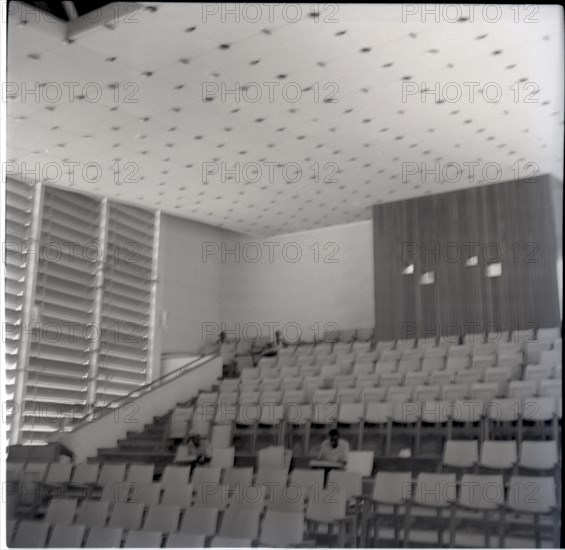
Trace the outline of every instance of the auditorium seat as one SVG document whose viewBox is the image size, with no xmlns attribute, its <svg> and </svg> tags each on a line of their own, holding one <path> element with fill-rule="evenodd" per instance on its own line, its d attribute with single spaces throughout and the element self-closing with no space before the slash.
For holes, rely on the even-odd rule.
<svg viewBox="0 0 565 550">
<path fill-rule="evenodd" d="M 504 470 L 510 472 L 517 463 L 518 459 L 517 454 L 517 448 L 516 441 L 494 441 L 484 440 L 481 447 L 479 462 L 479 467 L 491 470 Z"/>
<path fill-rule="evenodd" d="M 162 488 L 161 483 L 148 483 L 146 484 L 135 485 L 129 498 L 129 502 L 139 502 L 143 504 L 147 507 L 158 504 L 160 499 Z"/>
<path fill-rule="evenodd" d="M 49 541 L 48 548 L 81 548 L 85 532 L 85 527 L 82 525 L 64 525 L 58 524 L 53 527 Z"/>
<path fill-rule="evenodd" d="M 49 522 L 28 520 L 22 520 L 18 527 L 13 542 L 13 547 L 18 548 L 45 548 L 50 527 Z"/>
<path fill-rule="evenodd" d="M 88 548 L 119 548 L 123 534 L 123 528 L 114 527 L 92 527 L 89 531 L 85 545 Z"/>
<path fill-rule="evenodd" d="M 130 530 L 126 537 L 124 548 L 160 548 L 162 543 L 163 533 L 158 531 L 138 530 Z"/>
<path fill-rule="evenodd" d="M 211 543 L 211 547 L 216 548 L 248 548 L 252 546 L 252 539 L 246 539 L 230 537 L 221 536 L 217 536 L 212 539 Z"/>
<path fill-rule="evenodd" d="M 218 516 L 219 510 L 211 507 L 188 507 L 183 517 L 179 532 L 186 535 L 195 535 L 214 536 L 217 530 Z"/>
<path fill-rule="evenodd" d="M 382 546 L 380 534 L 382 527 L 392 527 L 394 534 L 394 547 L 400 547 L 400 532 L 405 520 L 404 515 L 400 513 L 404 508 L 405 502 L 412 494 L 412 485 L 411 472 L 389 472 L 381 471 L 376 476 L 372 494 L 366 505 L 363 513 L 361 529 L 361 546 L 376 548 Z"/>
<path fill-rule="evenodd" d="M 144 509 L 144 505 L 141 503 L 125 503 L 119 502 L 114 505 L 108 525 L 110 527 L 117 527 L 129 530 L 132 529 L 139 529 L 141 526 Z"/>
<path fill-rule="evenodd" d="M 93 527 L 104 527 L 106 523 L 109 514 L 110 502 L 106 501 L 93 501 L 86 499 L 84 499 L 78 511 L 76 523 L 90 528 Z"/>
<path fill-rule="evenodd" d="M 529 538 L 533 530 L 536 548 L 542 548 L 542 538 L 548 539 L 545 543 L 555 548 L 559 548 L 559 535 L 560 513 L 556 505 L 556 492 L 555 481 L 553 477 L 547 477 L 511 476 L 505 506 L 501 507 L 501 520 L 499 529 L 500 537 L 499 543 L 500 547 L 505 547 L 507 532 L 511 532 L 513 536 L 522 532 Z M 524 516 L 531 517 L 532 521 L 524 522 Z M 545 515 L 550 523 L 540 521 Z"/>
<path fill-rule="evenodd" d="M 204 548 L 206 539 L 205 535 L 192 535 L 181 533 L 171 533 L 167 539 L 166 548 Z"/>
<path fill-rule="evenodd" d="M 76 512 L 78 499 L 68 499 L 64 498 L 62 499 L 55 499 L 50 501 L 45 515 L 45 519 L 49 524 L 72 525 Z"/>
<path fill-rule="evenodd" d="M 178 530 L 180 513 L 180 506 L 159 504 L 149 506 L 143 527 L 143 531 L 158 532 L 167 534 Z"/>
<path fill-rule="evenodd" d="M 161 502 L 162 505 L 177 506 L 182 509 L 185 509 L 191 505 L 193 492 L 193 486 L 187 483 L 183 484 L 179 483 L 178 484 L 165 486 Z"/>
<path fill-rule="evenodd" d="M 478 464 L 479 458 L 479 445 L 477 440 L 448 440 L 445 444 L 441 465 L 442 469 L 446 467 L 467 470 L 471 470 Z"/>
</svg>

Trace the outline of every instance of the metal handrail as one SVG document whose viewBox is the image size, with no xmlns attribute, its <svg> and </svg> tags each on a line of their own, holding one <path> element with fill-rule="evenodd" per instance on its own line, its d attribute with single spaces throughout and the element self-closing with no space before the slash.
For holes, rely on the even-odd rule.
<svg viewBox="0 0 565 550">
<path fill-rule="evenodd" d="M 121 404 L 129 401 L 133 398 L 139 397 L 157 389 L 163 385 L 177 378 L 190 371 L 195 367 L 203 366 L 213 359 L 221 355 L 217 352 L 212 354 L 198 354 L 195 359 L 170 372 L 169 372 L 147 384 L 140 386 L 126 395 L 118 398 L 102 406 L 93 405 L 91 410 L 75 423 L 70 426 L 61 426 L 57 431 L 53 433 L 52 437 L 62 433 L 71 433 L 115 411 Z M 198 365 L 194 365 L 206 357 L 209 358 Z"/>
</svg>

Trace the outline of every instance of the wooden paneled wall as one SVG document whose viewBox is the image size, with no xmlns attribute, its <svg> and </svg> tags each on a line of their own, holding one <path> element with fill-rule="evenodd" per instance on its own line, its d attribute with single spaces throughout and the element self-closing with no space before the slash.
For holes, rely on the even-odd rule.
<svg viewBox="0 0 565 550">
<path fill-rule="evenodd" d="M 471 333 L 522 328 L 560 326 L 560 317 L 556 267 L 558 230 L 555 221 L 552 186 L 556 183 L 548 176 L 539 176 L 534 179 L 500 183 L 373 206 L 376 336 L 378 340 Z M 502 263 L 502 276 L 488 279 L 485 274 L 488 263 Z M 435 284 L 422 286 L 420 282 L 421 273 L 434 271 Z M 478 256 L 478 266 L 465 266 L 470 256 Z M 403 268 L 412 263 L 414 267 L 414 274 L 402 275 Z"/>
</svg>

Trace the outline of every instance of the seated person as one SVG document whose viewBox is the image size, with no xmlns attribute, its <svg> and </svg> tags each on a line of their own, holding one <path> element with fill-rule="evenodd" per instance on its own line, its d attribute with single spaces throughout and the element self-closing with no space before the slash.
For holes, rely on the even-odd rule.
<svg viewBox="0 0 565 550">
<path fill-rule="evenodd" d="M 322 442 L 317 459 L 325 461 L 339 463 L 345 465 L 347 462 L 350 448 L 348 442 L 340 437 L 339 431 L 336 428 L 329 431 L 329 438 Z"/>
<path fill-rule="evenodd" d="M 212 451 L 210 443 L 206 440 L 201 438 L 200 434 L 195 434 L 189 436 L 187 443 L 187 447 L 188 455 L 196 457 L 195 463 L 200 465 L 210 463 L 212 456 Z"/>
</svg>

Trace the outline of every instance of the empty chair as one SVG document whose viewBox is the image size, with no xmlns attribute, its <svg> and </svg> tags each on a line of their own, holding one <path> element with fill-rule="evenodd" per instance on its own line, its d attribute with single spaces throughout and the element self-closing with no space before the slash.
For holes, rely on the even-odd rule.
<svg viewBox="0 0 565 550">
<path fill-rule="evenodd" d="M 114 504 L 120 502 L 126 502 L 129 498 L 130 494 L 134 488 L 134 484 L 126 482 L 116 483 L 108 484 L 104 485 L 101 493 L 100 500 Z"/>
<path fill-rule="evenodd" d="M 260 384 L 260 391 L 262 392 L 267 391 L 280 390 L 281 381 L 281 377 L 270 377 L 268 378 L 262 378 Z"/>
<path fill-rule="evenodd" d="M 445 386 L 451 384 L 454 377 L 453 371 L 447 371 L 436 371 L 432 372 L 429 378 L 430 384 L 434 385 Z"/>
<path fill-rule="evenodd" d="M 365 406 L 371 402 L 380 402 L 384 401 L 386 394 L 386 388 L 380 387 L 367 387 L 362 391 L 361 400 Z"/>
<path fill-rule="evenodd" d="M 335 491 L 344 492 L 347 500 L 362 496 L 362 475 L 357 472 L 332 469 L 329 473 L 326 485 L 326 489 Z"/>
<path fill-rule="evenodd" d="M 388 374 L 383 374 L 380 379 L 380 386 L 385 387 L 396 386 L 400 386 L 402 381 L 402 375 L 395 373 Z"/>
<path fill-rule="evenodd" d="M 85 545 L 88 548 L 116 548 L 120 547 L 123 532 L 122 528 L 93 527 L 89 531 Z"/>
<path fill-rule="evenodd" d="M 484 342 L 485 338 L 485 337 L 484 333 L 468 333 L 463 336 L 463 343 L 467 343 L 480 344 Z"/>
<path fill-rule="evenodd" d="M 216 533 L 218 517 L 218 509 L 210 507 L 191 507 L 187 509 L 183 519 L 178 533 L 189 535 L 197 535 L 212 536 Z"/>
<path fill-rule="evenodd" d="M 376 357 L 377 361 L 381 357 L 383 352 L 393 350 L 395 342 L 393 341 L 378 341 L 375 348 Z"/>
<path fill-rule="evenodd" d="M 410 339 L 397 339 L 395 349 L 401 352 L 405 350 L 412 349 L 416 346 L 415 345 L 416 341 L 414 337 Z"/>
<path fill-rule="evenodd" d="M 526 363 L 531 364 L 538 364 L 540 361 L 542 352 L 547 351 L 551 349 L 551 342 L 541 342 L 537 341 L 535 342 L 525 343 L 523 347 L 524 347 L 524 359 Z"/>
<path fill-rule="evenodd" d="M 181 466 L 167 465 L 164 470 L 161 476 L 160 482 L 163 487 L 170 485 L 180 485 L 187 484 L 189 480 L 190 474 L 190 467 Z"/>
<path fill-rule="evenodd" d="M 278 390 L 262 390 L 259 401 L 260 405 L 271 404 L 279 404 L 282 399 L 282 391 Z"/>
<path fill-rule="evenodd" d="M 191 535 L 183 533 L 171 533 L 168 537 L 167 542 L 165 548 L 204 548 L 205 544 L 205 535 Z"/>
<path fill-rule="evenodd" d="M 292 513 L 268 509 L 263 521 L 261 534 L 259 543 L 273 547 L 288 547 L 292 545 L 297 546 L 303 542 L 304 530 L 304 513 Z"/>
<path fill-rule="evenodd" d="M 85 464 L 78 464 L 74 469 L 69 485 L 76 486 L 86 487 L 87 486 L 96 484 L 99 472 L 99 464 Z"/>
<path fill-rule="evenodd" d="M 212 458 L 210 464 L 211 468 L 230 468 L 234 466 L 235 456 L 235 448 L 233 447 L 223 449 L 213 448 L 212 451 Z"/>
<path fill-rule="evenodd" d="M 466 384 L 446 384 L 442 386 L 441 395 L 442 400 L 460 400 L 465 398 L 469 393 L 468 389 Z M 437 381 L 432 375 L 432 383 L 437 383 Z"/>
<path fill-rule="evenodd" d="M 216 450 L 223 449 L 227 449 L 231 447 L 232 435 L 232 424 L 227 424 L 225 425 L 214 425 L 212 429 L 212 433 L 210 441 L 212 448 Z"/>
<path fill-rule="evenodd" d="M 337 401 L 338 405 L 345 403 L 353 403 L 358 402 L 360 397 L 358 388 L 347 387 L 343 387 L 338 389 L 337 396 Z"/>
<path fill-rule="evenodd" d="M 471 394 L 471 398 L 486 401 L 492 400 L 494 398 L 499 394 L 499 387 L 497 382 L 491 382 L 489 383 L 476 383 L 472 384 Z"/>
<path fill-rule="evenodd" d="M 379 375 L 375 374 L 361 374 L 357 376 L 356 387 L 360 389 L 364 389 L 370 387 L 374 387 L 378 386 L 379 382 Z"/>
<path fill-rule="evenodd" d="M 249 485 L 252 483 L 253 473 L 253 468 L 249 467 L 238 467 L 234 468 L 229 468 L 224 472 L 223 483 L 227 484 L 230 489 L 234 489 L 238 485 L 240 486 Z"/>
<path fill-rule="evenodd" d="M 126 481 L 134 483 L 139 485 L 152 483 L 154 475 L 154 464 L 131 464 L 129 468 L 127 475 Z"/>
<path fill-rule="evenodd" d="M 337 421 L 338 428 L 343 435 L 347 437 L 348 435 L 355 438 L 357 447 L 360 448 L 360 425 L 364 415 L 364 407 L 363 403 L 344 403 L 339 406 Z"/>
<path fill-rule="evenodd" d="M 315 392 L 322 386 L 322 378 L 315 376 L 317 377 L 305 377 L 303 383 L 303 387 L 305 398 L 305 402 L 311 402 Z"/>
<path fill-rule="evenodd" d="M 541 397 L 560 397 L 562 394 L 562 387 L 560 381 L 550 380 L 541 380 L 539 384 L 539 388 L 538 392 Z"/>
<path fill-rule="evenodd" d="M 309 499 L 311 491 L 321 491 L 324 486 L 324 474 L 323 470 L 315 470 L 296 468 L 290 473 L 290 487 L 294 486 L 300 489 L 304 495 L 304 499 Z"/>
<path fill-rule="evenodd" d="M 531 329 L 513 330 L 510 336 L 510 342 L 515 343 L 519 343 L 523 344 L 528 342 L 532 342 L 536 340 L 535 335 L 535 328 L 529 328 Z"/>
<path fill-rule="evenodd" d="M 192 418 L 194 411 L 193 407 L 176 407 L 171 416 L 168 437 L 174 439 L 181 438 L 181 439 L 185 437 L 188 429 L 188 424 Z M 237 390 L 237 380 L 235 388 Z"/>
<path fill-rule="evenodd" d="M 353 368 L 353 372 L 352 372 L 354 376 L 358 376 L 362 374 L 372 374 L 375 368 L 373 362 L 367 362 L 355 361 Z"/>
<path fill-rule="evenodd" d="M 162 499 L 161 504 L 180 507 L 181 509 L 185 509 L 191 505 L 193 492 L 193 488 L 191 484 L 179 484 L 175 485 L 170 485 L 165 487 Z"/>
<path fill-rule="evenodd" d="M 520 456 L 518 464 L 519 468 L 531 470 L 552 470 L 556 468 L 558 464 L 558 454 L 557 443 L 554 441 L 522 441 L 520 448 Z"/>
<path fill-rule="evenodd" d="M 552 342 L 557 339 L 561 338 L 561 332 L 560 327 L 555 327 L 551 328 L 539 328 L 537 332 L 537 340 L 540 342 Z"/>
<path fill-rule="evenodd" d="M 195 493 L 193 504 L 193 508 L 211 508 L 223 511 L 227 506 L 229 501 L 230 489 L 227 484 L 209 483 L 206 482 L 202 484 L 198 490 Z"/>
<path fill-rule="evenodd" d="M 392 527 L 394 534 L 394 546 L 399 546 L 400 530 L 404 523 L 404 518 L 400 511 L 406 500 L 410 498 L 412 486 L 412 476 L 410 472 L 395 472 L 379 471 L 376 476 L 372 494 L 370 498 L 366 500 L 367 504 L 364 509 L 362 522 L 367 528 L 361 541 L 360 547 L 379 547 L 381 527 Z"/>
<path fill-rule="evenodd" d="M 350 340 L 349 342 L 342 341 L 335 343 L 333 347 L 333 352 L 336 354 L 340 353 L 343 354 L 350 353 L 352 348 L 352 344 Z"/>
<path fill-rule="evenodd" d="M 339 529 L 338 534 L 337 546 L 342 547 L 346 546 L 345 535 L 345 527 L 347 498 L 344 491 L 337 491 L 333 488 L 321 490 L 319 494 L 319 498 L 311 498 L 308 502 L 305 518 L 307 524 L 308 532 L 313 534 L 318 531 L 319 527 L 324 526 L 327 533 L 328 526 L 337 524 Z M 356 540 L 356 534 L 354 530 L 351 530 L 352 538 Z M 352 540 L 350 544 L 355 543 Z"/>
<path fill-rule="evenodd" d="M 419 385 L 415 387 L 413 394 L 414 400 L 419 402 L 432 401 L 438 399 L 440 395 L 441 389 L 440 385 Z"/>
<path fill-rule="evenodd" d="M 19 525 L 12 546 L 18 548 L 43 548 L 46 546 L 49 527 L 49 523 L 39 521 L 23 520 Z"/>
<path fill-rule="evenodd" d="M 458 384 L 464 384 L 470 389 L 473 383 L 480 382 L 483 375 L 482 371 L 476 368 L 472 368 L 461 371 L 455 373 L 454 378 L 454 382 Z"/>
<path fill-rule="evenodd" d="M 256 366 L 260 368 L 265 367 L 269 368 L 274 367 L 277 362 L 277 358 L 275 357 L 261 357 L 258 362 Z"/>
<path fill-rule="evenodd" d="M 279 351 L 278 359 L 277 364 L 281 369 L 284 367 L 292 367 L 296 366 L 297 358 L 296 354 L 290 353 L 282 353 L 287 350 L 283 350 L 285 349 Z"/>
<path fill-rule="evenodd" d="M 108 518 L 110 502 L 106 501 L 94 501 L 85 499 L 80 507 L 78 511 L 76 523 L 88 527 L 104 527 Z"/>
<path fill-rule="evenodd" d="M 291 486 L 275 484 L 269 489 L 269 498 L 267 501 L 267 510 L 273 510 L 290 513 L 303 513 L 305 504 L 305 491 L 299 485 L 289 485 Z"/>
<path fill-rule="evenodd" d="M 346 388 L 353 388 L 355 384 L 355 379 L 353 375 L 341 375 L 337 374 L 333 381 L 333 387 L 337 389 Z"/>
<path fill-rule="evenodd" d="M 232 509 L 236 508 L 239 510 L 252 510 L 262 512 L 265 506 L 265 502 L 267 493 L 267 486 L 263 484 L 261 485 L 236 485 L 233 491 L 230 491 L 229 502 L 229 507 Z"/>
<path fill-rule="evenodd" d="M 215 485 L 219 485 L 221 476 L 221 469 L 216 467 L 195 467 L 192 476 L 191 482 L 193 486 L 194 491 L 199 492 L 204 484 Z"/>
<path fill-rule="evenodd" d="M 401 359 L 398 364 L 397 372 L 402 375 L 404 375 L 407 373 L 411 373 L 419 371 L 421 366 L 419 359 Z"/>
<path fill-rule="evenodd" d="M 115 504 L 108 525 L 110 527 L 119 527 L 125 529 L 140 529 L 144 510 L 144 505 L 141 503 L 124 503 L 120 502 Z"/>
<path fill-rule="evenodd" d="M 261 486 L 265 486 L 267 491 L 265 496 L 270 496 L 270 491 L 273 487 L 280 486 L 286 486 L 287 484 L 288 471 L 286 469 L 272 468 L 267 468 L 263 467 L 258 470 L 254 485 Z"/>
<path fill-rule="evenodd" d="M 480 454 L 479 466 L 484 468 L 500 470 L 511 470 L 517 462 L 517 447 L 515 441 L 487 441 L 489 440 L 483 442 Z"/>
<path fill-rule="evenodd" d="M 420 348 L 411 349 L 403 350 L 401 356 L 401 360 L 406 360 L 417 363 L 419 369 L 421 360 L 424 354 L 424 350 Z"/>
<path fill-rule="evenodd" d="M 301 389 L 302 385 L 302 378 L 298 376 L 294 377 L 282 378 L 281 383 L 281 389 L 283 393 L 288 390 L 297 390 Z"/>
<path fill-rule="evenodd" d="M 454 399 L 452 404 L 450 426 L 450 438 L 456 438 L 460 434 L 464 437 L 471 436 L 481 440 L 483 436 L 483 402 L 479 400 Z"/>
<path fill-rule="evenodd" d="M 320 377 L 324 382 L 333 380 L 337 374 L 338 373 L 338 369 L 337 365 L 323 365 L 320 372 Z"/>
<path fill-rule="evenodd" d="M 135 485 L 129 498 L 129 502 L 139 502 L 147 506 L 155 505 L 159 503 L 162 488 L 160 483 L 150 483 L 149 484 Z"/>
<path fill-rule="evenodd" d="M 259 378 L 260 376 L 260 370 L 256 368 L 245 368 L 241 370 L 241 372 L 239 378 L 242 381 L 254 380 Z"/>
<path fill-rule="evenodd" d="M 483 379 L 485 383 L 498 383 L 498 395 L 502 396 L 507 394 L 509 382 L 512 376 L 512 372 L 510 367 L 492 367 L 486 369 L 484 375 Z"/>
<path fill-rule="evenodd" d="M 382 437 L 385 443 L 379 448 L 384 449 L 384 454 L 388 456 L 390 453 L 392 429 L 392 403 L 370 402 L 366 405 L 365 413 L 361 428 L 360 445 L 363 449 L 365 440 L 372 441 L 376 441 L 376 437 Z"/>
<path fill-rule="evenodd" d="M 326 355 L 320 354 L 322 355 L 316 355 L 315 364 L 315 365 L 319 366 L 328 365 L 335 365 L 336 363 L 336 354 L 330 354 Z"/>
<path fill-rule="evenodd" d="M 252 539 L 246 539 L 230 537 L 221 536 L 217 536 L 212 539 L 211 543 L 211 547 L 216 548 L 232 548 L 230 547 L 239 548 L 247 548 L 251 547 L 252 543 Z"/>
<path fill-rule="evenodd" d="M 98 485 L 103 485 L 111 483 L 123 482 L 125 478 L 126 464 L 116 464 L 104 463 L 101 468 L 98 481 Z"/>
<path fill-rule="evenodd" d="M 229 506 L 223 516 L 219 533 L 220 536 L 245 539 L 257 539 L 258 535 L 261 511 Z"/>
<path fill-rule="evenodd" d="M 306 455 L 309 449 L 310 425 L 313 413 L 312 405 L 308 404 L 290 402 L 285 405 L 285 412 L 286 432 L 288 440 L 288 447 L 294 448 L 294 441 L 297 436 L 303 438 L 303 451 Z"/>
<path fill-rule="evenodd" d="M 519 399 L 494 399 L 488 403 L 485 409 L 485 438 L 512 437 L 516 438 L 518 435 L 518 421 L 521 409 L 521 403 Z"/>
<path fill-rule="evenodd" d="M 437 346 L 439 347 L 433 347 L 424 349 L 424 359 L 441 359 L 444 365 L 448 350 L 447 347 L 443 347 Z"/>
<path fill-rule="evenodd" d="M 390 386 L 387 390 L 386 396 L 386 400 L 392 403 L 409 401 L 411 398 L 412 388 L 407 386 Z"/>
<path fill-rule="evenodd" d="M 497 514 L 504 500 L 504 492 L 503 477 L 499 475 L 483 475 L 463 474 L 461 481 L 457 507 L 452 509 L 449 547 L 464 546 L 463 538 L 470 526 L 478 528 L 479 534 L 483 536 L 482 545 L 487 548 L 494 547 L 490 540 L 499 528 L 489 516 L 489 512 Z M 480 513 L 478 521 L 469 523 L 469 512 L 474 513 Z M 458 530 L 459 521 L 465 521 L 467 529 Z"/>
<path fill-rule="evenodd" d="M 510 333 L 509 331 L 504 331 L 497 329 L 498 330 L 487 331 L 485 339 L 487 343 L 494 342 L 498 343 L 501 342 L 508 342 Z"/>
<path fill-rule="evenodd" d="M 527 438 L 530 434 L 534 437 L 542 436 L 557 439 L 557 428 L 556 405 L 555 397 L 542 397 L 540 398 L 525 398 L 522 404 L 521 421 L 522 419 L 521 432 L 522 437 Z"/>
<path fill-rule="evenodd" d="M 47 485 L 61 485 L 69 482 L 71 478 L 72 468 L 72 464 L 68 463 L 51 463 L 48 468 L 46 476 L 44 483 Z"/>
<path fill-rule="evenodd" d="M 460 371 L 466 369 L 470 367 L 470 356 L 448 356 L 446 364 L 446 370 L 454 372 Z"/>
<path fill-rule="evenodd" d="M 476 355 L 476 354 L 472 356 L 471 367 L 473 369 L 477 369 L 482 371 L 490 367 L 495 367 L 497 360 L 496 355 L 490 354 L 492 355 Z"/>
<path fill-rule="evenodd" d="M 161 546 L 163 534 L 161 532 L 144 530 L 143 531 L 135 530 L 129 530 L 124 546 L 126 548 L 158 548 Z"/>
<path fill-rule="evenodd" d="M 381 376 L 387 374 L 395 373 L 397 368 L 397 364 L 396 360 L 388 360 L 390 361 L 383 360 L 379 360 L 376 364 L 374 373 Z"/>
<path fill-rule="evenodd" d="M 53 528 L 49 542 L 48 548 L 77 548 L 81 547 L 85 532 L 85 528 L 84 525 L 66 525 L 56 524 Z"/>
<path fill-rule="evenodd" d="M 314 365 L 316 358 L 316 356 L 312 355 L 299 355 L 297 358 L 296 365 L 300 367 L 305 366 L 309 366 Z"/>
<path fill-rule="evenodd" d="M 180 512 L 180 506 L 166 505 L 154 505 L 150 506 L 144 522 L 143 531 L 155 531 L 163 533 L 168 533 L 178 531 Z"/>
<path fill-rule="evenodd" d="M 471 344 L 453 345 L 453 344 L 449 347 L 448 354 L 448 358 L 463 357 L 465 358 L 471 355 L 473 347 Z"/>
<path fill-rule="evenodd" d="M 371 363 L 374 365 L 377 359 L 377 356 L 376 351 L 367 351 L 365 352 L 359 351 L 356 356 L 356 362 L 363 363 Z"/>
<path fill-rule="evenodd" d="M 445 467 L 469 469 L 473 468 L 479 462 L 479 445 L 477 440 L 449 440 L 445 443 L 442 461 L 442 466 Z"/>
<path fill-rule="evenodd" d="M 559 548 L 559 526 L 560 512 L 557 506 L 555 481 L 553 477 L 511 476 L 505 506 L 501 508 L 501 513 L 499 533 L 499 545 L 504 549 L 506 542 L 506 532 L 511 531 L 513 536 L 522 532 L 529 537 L 533 531 L 536 547 L 541 549 L 543 534 L 547 534 L 549 539 L 548 546 Z M 531 515 L 534 521 L 524 522 L 524 516 Z M 540 516 L 547 516 L 551 522 L 540 521 Z"/>
<path fill-rule="evenodd" d="M 448 510 L 456 497 L 456 475 L 449 473 L 420 473 L 417 477 L 414 491 L 411 498 L 407 500 L 406 511 L 406 519 L 404 537 L 405 545 L 408 546 L 413 522 L 418 519 L 417 509 L 422 507 L 432 509 L 435 513 L 435 517 L 425 516 L 422 520 L 421 528 L 426 531 L 431 530 L 437 533 L 437 538 L 432 539 L 439 547 L 442 542 L 443 532 L 449 528 L 449 516 L 441 514 L 441 510 Z"/>
<path fill-rule="evenodd" d="M 45 516 L 45 521 L 51 524 L 55 524 L 68 525 L 72 524 L 77 508 L 77 499 L 57 499 L 50 501 Z"/>
<path fill-rule="evenodd" d="M 285 367 L 281 367 L 280 374 L 281 379 L 298 377 L 299 375 L 299 367 L 297 366 L 283 366 Z"/>
<path fill-rule="evenodd" d="M 534 397 L 536 390 L 536 384 L 532 381 L 520 381 L 514 380 L 510 382 L 508 394 L 509 398 L 525 398 Z"/>
<path fill-rule="evenodd" d="M 405 376 L 404 381 L 404 385 L 414 388 L 418 386 L 422 386 L 427 383 L 428 378 L 428 374 L 421 372 L 408 372 Z M 438 388 L 439 390 L 439 385 Z"/>
<path fill-rule="evenodd" d="M 312 402 L 314 404 L 320 404 L 318 405 L 324 404 L 331 403 L 335 402 L 336 396 L 336 389 L 319 389 L 314 392 Z"/>
</svg>

